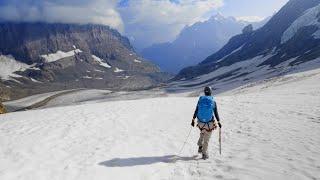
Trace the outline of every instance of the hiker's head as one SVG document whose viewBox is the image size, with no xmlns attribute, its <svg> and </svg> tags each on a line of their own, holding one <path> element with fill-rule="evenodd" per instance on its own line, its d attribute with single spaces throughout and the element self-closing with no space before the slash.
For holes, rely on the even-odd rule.
<svg viewBox="0 0 320 180">
<path fill-rule="evenodd" d="M 212 88 L 208 86 L 204 88 L 204 94 L 207 96 L 211 96 L 212 94 Z"/>
</svg>

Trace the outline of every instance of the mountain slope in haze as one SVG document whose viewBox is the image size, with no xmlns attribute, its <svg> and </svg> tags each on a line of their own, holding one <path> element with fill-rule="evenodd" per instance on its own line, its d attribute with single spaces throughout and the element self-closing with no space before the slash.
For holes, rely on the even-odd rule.
<svg viewBox="0 0 320 180">
<path fill-rule="evenodd" d="M 320 19 L 320 0 L 290 0 L 283 8 L 268 21 L 268 23 L 258 30 L 252 30 L 249 25 L 243 33 L 232 37 L 226 45 L 216 53 L 208 57 L 198 65 L 184 69 L 174 78 L 175 80 L 188 79 L 203 79 L 195 84 L 213 84 L 218 82 L 235 80 L 246 81 L 254 81 L 257 76 L 253 77 L 248 77 L 256 72 L 260 71 L 259 76 L 267 77 L 283 73 L 283 70 L 289 71 L 299 65 L 313 60 L 320 61 L 316 59 L 320 56 L 320 39 L 318 35 L 320 27 L 319 25 Z M 320 63 L 315 63 L 313 68 L 320 67 Z M 225 68 L 225 72 L 221 71 Z M 264 69 L 264 73 L 260 70 Z"/>
<path fill-rule="evenodd" d="M 223 46 L 229 39 L 231 37 L 241 32 L 242 28 L 248 24 L 242 21 L 237 21 L 235 18 L 231 17 L 226 18 L 219 14 L 212 17 L 208 20 L 203 22 L 198 22 L 190 26 L 185 27 L 174 41 L 172 42 L 157 44 L 143 50 L 142 53 L 143 57 L 149 59 L 160 67 L 163 71 L 167 71 L 172 73 L 176 73 L 183 68 L 192 65 L 199 63 L 202 60 L 209 55 L 215 52 Z"/>
<path fill-rule="evenodd" d="M 116 31 L 106 26 L 98 25 L 53 24 L 41 23 L 16 23 L 4 22 L 0 24 L 0 71 L 1 80 L 0 87 L 5 90 L 10 91 L 13 98 L 16 95 L 21 96 L 30 94 L 55 90 L 78 88 L 99 88 L 122 89 L 136 89 L 149 87 L 162 80 L 162 75 L 157 67 L 136 54 L 128 39 Z"/>
</svg>

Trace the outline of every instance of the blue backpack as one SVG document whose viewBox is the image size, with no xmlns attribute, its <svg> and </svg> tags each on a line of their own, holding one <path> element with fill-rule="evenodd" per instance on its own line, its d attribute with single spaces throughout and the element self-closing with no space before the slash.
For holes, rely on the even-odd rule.
<svg viewBox="0 0 320 180">
<path fill-rule="evenodd" d="M 213 113 L 215 108 L 215 102 L 213 97 L 211 96 L 201 96 L 199 99 L 197 107 L 198 107 L 197 117 L 200 122 L 207 123 L 211 121 L 212 121 L 213 117 Z"/>
</svg>

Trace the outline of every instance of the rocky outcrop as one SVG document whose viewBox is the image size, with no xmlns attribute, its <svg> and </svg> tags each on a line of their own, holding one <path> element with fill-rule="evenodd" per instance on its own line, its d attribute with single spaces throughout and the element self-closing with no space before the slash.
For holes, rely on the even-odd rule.
<svg viewBox="0 0 320 180">
<path fill-rule="evenodd" d="M 0 114 L 3 114 L 7 112 L 4 106 L 1 102 L 0 100 Z"/>
<path fill-rule="evenodd" d="M 128 89 L 126 90 L 152 87 L 160 82 L 157 81 L 168 78 L 159 78 L 163 76 L 158 67 L 138 55 L 130 44 L 129 40 L 118 32 L 106 26 L 98 25 L 55 24 L 39 23 L 6 23 L 0 23 L 0 55 L 10 56 L 15 59 L 9 61 L 26 63 L 30 68 L 15 72 L 15 75 L 6 79 L 2 78 L 2 84 L 4 88 L 10 91 L 14 98 L 31 94 L 56 90 L 75 88 L 108 88 L 113 90 Z"/>
</svg>

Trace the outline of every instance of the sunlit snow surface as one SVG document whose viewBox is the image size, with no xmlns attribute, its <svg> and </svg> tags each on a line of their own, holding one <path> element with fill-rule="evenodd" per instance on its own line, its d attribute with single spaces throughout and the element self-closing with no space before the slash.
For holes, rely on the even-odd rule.
<svg viewBox="0 0 320 180">
<path fill-rule="evenodd" d="M 216 97 L 223 126 L 222 133 L 222 155 L 218 154 L 217 132 L 214 132 L 210 144 L 210 159 L 206 161 L 198 160 L 196 143 L 199 133 L 195 127 L 192 131 L 190 138 L 181 154 L 178 153 L 188 133 L 193 112 L 197 101 L 197 97 L 178 97 L 174 93 L 166 97 L 135 100 L 107 101 L 91 101 L 90 103 L 5 114 L 0 116 L 0 178 L 5 180 L 26 179 L 56 180 L 65 179 L 71 180 L 104 179 L 128 179 L 132 180 L 145 179 L 244 179 L 248 180 L 265 179 L 281 180 L 286 179 L 318 179 L 320 175 L 320 130 L 320 69 L 289 75 L 255 84 L 250 84 L 222 94 Z M 84 97 L 93 92 L 86 92 L 82 95 L 78 92 L 73 95 L 69 94 L 67 99 Z M 53 103 L 58 105 L 62 99 Z M 126 98 L 120 93 L 118 97 Z"/>
</svg>

